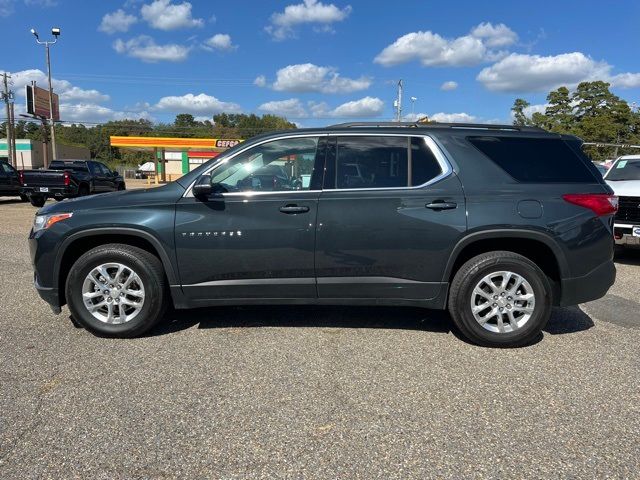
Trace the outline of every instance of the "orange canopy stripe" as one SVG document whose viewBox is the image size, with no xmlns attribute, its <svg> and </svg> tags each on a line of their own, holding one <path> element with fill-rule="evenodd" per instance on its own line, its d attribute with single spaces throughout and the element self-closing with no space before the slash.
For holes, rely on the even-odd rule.
<svg viewBox="0 0 640 480">
<path fill-rule="evenodd" d="M 219 148 L 223 145 L 226 147 L 235 145 L 242 140 L 237 139 L 191 138 L 155 137 L 114 136 L 110 136 L 110 143 L 112 147 L 136 147 L 159 148 L 192 149 L 192 148 L 201 149 L 210 149 Z"/>
</svg>

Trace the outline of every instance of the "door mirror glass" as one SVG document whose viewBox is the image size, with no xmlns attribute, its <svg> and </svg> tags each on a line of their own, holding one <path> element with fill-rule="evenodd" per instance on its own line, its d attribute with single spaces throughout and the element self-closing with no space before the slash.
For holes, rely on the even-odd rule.
<svg viewBox="0 0 640 480">
<path fill-rule="evenodd" d="M 196 197 L 205 197 L 213 193 L 213 190 L 211 180 L 211 176 L 207 174 L 208 175 L 202 175 L 193 186 L 193 195 Z"/>
</svg>

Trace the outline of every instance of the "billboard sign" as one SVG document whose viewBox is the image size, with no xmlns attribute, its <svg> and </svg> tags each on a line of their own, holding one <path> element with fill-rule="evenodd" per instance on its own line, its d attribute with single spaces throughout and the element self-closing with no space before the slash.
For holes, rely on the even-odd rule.
<svg viewBox="0 0 640 480">
<path fill-rule="evenodd" d="M 47 119 L 51 118 L 49 100 L 49 91 L 45 89 L 32 85 L 26 85 L 26 101 L 27 113 L 39 117 L 43 117 Z M 60 120 L 59 109 L 59 100 L 58 95 L 54 93 L 53 96 L 53 118 L 56 122 Z"/>
</svg>

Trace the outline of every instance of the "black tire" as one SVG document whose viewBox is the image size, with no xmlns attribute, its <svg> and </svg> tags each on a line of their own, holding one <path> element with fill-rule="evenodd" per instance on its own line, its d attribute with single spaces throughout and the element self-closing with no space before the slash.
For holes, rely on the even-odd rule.
<svg viewBox="0 0 640 480">
<path fill-rule="evenodd" d="M 58 202 L 62 201 L 65 199 L 61 197 L 54 197 L 54 199 Z"/>
<path fill-rule="evenodd" d="M 126 187 L 124 183 L 119 183 L 117 187 L 117 191 L 122 191 L 126 190 Z"/>
<path fill-rule="evenodd" d="M 479 255 L 469 260 L 457 271 L 451 284 L 449 296 L 448 308 L 454 322 L 462 334 L 473 343 L 488 347 L 518 347 L 531 344 L 538 337 L 547 323 L 551 313 L 552 303 L 552 289 L 549 279 L 541 269 L 526 257 L 507 251 L 495 251 Z M 493 332 L 486 329 L 474 317 L 471 304 L 474 289 L 483 278 L 492 272 L 506 271 L 515 273 L 525 279 L 531 287 L 535 296 L 535 306 L 530 318 L 521 326 L 513 331 L 503 332 Z"/>
<path fill-rule="evenodd" d="M 79 186 L 78 191 L 78 196 L 80 197 L 87 196 L 90 194 L 90 190 L 88 186 L 84 184 L 83 184 Z"/>
<path fill-rule="evenodd" d="M 44 206 L 46 201 L 46 197 L 38 195 L 35 196 L 33 195 L 29 197 L 29 200 L 32 206 L 39 208 L 40 208 Z"/>
<path fill-rule="evenodd" d="M 108 244 L 94 248 L 82 255 L 71 268 L 65 287 L 66 297 L 69 308 L 74 319 L 88 330 L 102 336 L 126 338 L 140 336 L 155 326 L 162 318 L 166 309 L 167 297 L 167 287 L 162 263 L 157 257 L 140 248 L 121 244 Z M 144 286 L 145 294 L 145 300 L 139 314 L 129 321 L 121 324 L 106 323 L 94 317 L 84 305 L 82 290 L 85 279 L 92 269 L 102 264 L 116 262 L 134 270 L 140 278 Z"/>
</svg>

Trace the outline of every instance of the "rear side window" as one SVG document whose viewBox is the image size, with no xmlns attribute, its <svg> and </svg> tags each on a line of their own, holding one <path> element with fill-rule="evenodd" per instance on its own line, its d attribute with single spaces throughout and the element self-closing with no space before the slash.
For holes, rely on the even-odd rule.
<svg viewBox="0 0 640 480">
<path fill-rule="evenodd" d="M 424 138 L 414 137 L 411 140 L 411 173 L 412 185 L 416 186 L 421 185 L 436 177 L 442 173 L 442 169 L 431 149 L 428 147 Z"/>
<path fill-rule="evenodd" d="M 467 137 L 469 142 L 518 181 L 529 183 L 596 183 L 597 181 L 592 173 L 584 163 L 562 139 L 523 138 L 519 137 L 500 137 L 478 136 L 476 137 Z"/>
<path fill-rule="evenodd" d="M 377 137 L 369 136 L 356 136 L 352 137 L 339 137 L 337 151 L 336 185 L 338 189 L 407 187 L 408 182 L 408 137 L 381 136 Z"/>
<path fill-rule="evenodd" d="M 393 136 L 338 136 L 336 150 L 328 156 L 327 175 L 325 179 L 325 188 L 351 189 L 366 188 L 403 188 L 421 185 L 433 179 L 442 173 L 442 168 L 423 137 Z M 335 168 L 331 162 L 335 157 Z"/>
<path fill-rule="evenodd" d="M 63 162 L 55 161 L 50 164 L 49 169 L 52 170 L 71 170 L 81 172 L 86 172 L 88 171 L 87 167 L 87 163 L 81 162 Z"/>
</svg>

